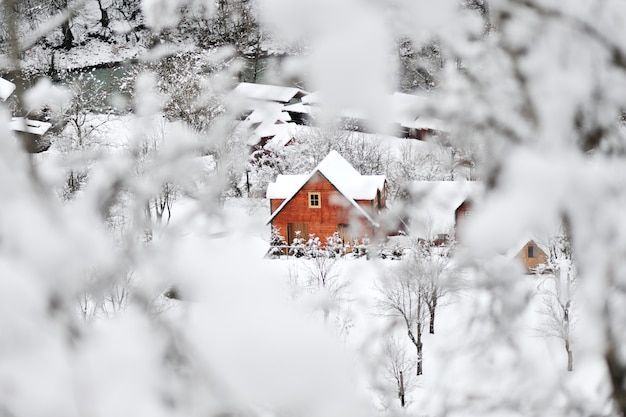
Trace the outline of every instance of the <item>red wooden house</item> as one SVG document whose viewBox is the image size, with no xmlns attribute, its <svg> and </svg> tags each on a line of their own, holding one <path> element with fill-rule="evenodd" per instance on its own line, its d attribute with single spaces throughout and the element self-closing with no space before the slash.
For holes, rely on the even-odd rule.
<svg viewBox="0 0 626 417">
<path fill-rule="evenodd" d="M 314 234 L 323 240 L 337 231 L 345 243 L 352 242 L 354 238 L 376 237 L 380 229 L 377 219 L 379 214 L 386 206 L 386 180 L 384 175 L 361 175 L 337 151 L 331 151 L 321 163 L 307 175 L 279 175 L 274 183 L 269 184 L 266 197 L 270 200 L 271 216 L 268 223 L 278 228 L 290 245 L 299 230 L 301 237 L 307 238 L 309 234 Z"/>
</svg>

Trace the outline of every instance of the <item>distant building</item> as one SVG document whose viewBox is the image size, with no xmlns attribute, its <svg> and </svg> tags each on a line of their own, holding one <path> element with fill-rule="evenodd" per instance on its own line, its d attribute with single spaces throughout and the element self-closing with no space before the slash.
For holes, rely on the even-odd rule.
<svg viewBox="0 0 626 417">
<path fill-rule="evenodd" d="M 549 250 L 539 239 L 527 238 L 521 240 L 518 244 L 512 247 L 506 254 L 507 258 L 518 260 L 524 268 L 526 273 L 530 274 L 538 272 L 547 272 L 548 256 Z"/>
<path fill-rule="evenodd" d="M 406 199 L 402 215 L 407 228 L 406 232 L 415 238 L 441 244 L 445 244 L 449 238 L 456 238 L 458 228 L 465 217 L 471 215 L 470 201 L 482 192 L 482 183 L 464 180 L 462 181 L 415 181 L 405 186 Z"/>
</svg>

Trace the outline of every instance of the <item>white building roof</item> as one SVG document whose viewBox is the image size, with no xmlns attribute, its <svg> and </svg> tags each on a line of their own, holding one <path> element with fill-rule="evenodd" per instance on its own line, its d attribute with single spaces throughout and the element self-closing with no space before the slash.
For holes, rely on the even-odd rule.
<svg viewBox="0 0 626 417">
<path fill-rule="evenodd" d="M 430 99 L 429 97 L 417 95 L 395 92 L 387 97 L 387 101 L 390 108 L 390 118 L 389 122 L 396 123 L 407 128 L 443 131 L 447 131 L 448 129 L 444 121 L 430 117 L 425 116 Z M 302 98 L 302 103 L 298 103 L 285 107 L 285 110 L 301 113 L 309 114 L 314 113 L 316 109 L 313 105 L 318 105 L 323 104 L 324 100 L 323 96 L 317 91 L 307 95 Z M 347 118 L 366 119 L 366 113 L 363 109 L 357 108 L 345 108 L 340 110 L 340 115 Z"/>
<path fill-rule="evenodd" d="M 511 259 L 515 257 L 525 248 L 528 243 L 533 242 L 547 255 L 549 254 L 549 247 L 546 239 L 540 239 L 533 235 L 529 235 L 522 238 L 516 242 L 517 243 L 504 252 L 504 256 L 509 259 Z"/>
<path fill-rule="evenodd" d="M 396 122 L 401 124 L 406 123 L 410 123 L 417 119 L 423 113 L 428 101 L 425 97 L 395 92 L 390 96 L 391 108 L 395 123 Z"/>
<path fill-rule="evenodd" d="M 278 175 L 275 182 L 269 184 L 266 193 L 266 198 L 271 199 L 285 199 L 296 194 L 297 191 L 302 187 L 309 177 L 309 175 Z"/>
<path fill-rule="evenodd" d="M 257 100 L 272 101 L 286 103 L 295 97 L 308 94 L 306 91 L 293 87 L 288 87 L 260 84 L 241 82 L 233 91 L 234 94 L 241 97 Z"/>
<path fill-rule="evenodd" d="M 269 122 L 273 123 L 277 121 L 281 121 L 285 122 L 291 120 L 290 116 L 287 112 L 283 111 L 283 106 L 279 103 L 263 102 L 254 107 L 253 111 L 245 119 L 251 123 L 256 123 Z"/>
<path fill-rule="evenodd" d="M 9 81 L 2 78 L 0 78 L 0 98 L 2 101 L 6 101 L 11 94 L 12 94 L 16 87 L 17 86 L 13 83 Z"/>
<path fill-rule="evenodd" d="M 311 114 L 315 112 L 315 108 L 312 105 L 303 103 L 299 102 L 301 103 L 294 103 L 289 105 L 285 105 L 284 107 L 284 111 L 305 114 Z M 306 95 L 303 99 L 303 101 L 306 97 Z"/>
<path fill-rule="evenodd" d="M 439 234 L 448 234 L 455 225 L 455 211 L 464 201 L 477 195 L 482 189 L 482 184 L 474 181 L 417 181 L 410 184 L 408 188 L 411 198 L 411 232 L 417 237 L 430 239 Z"/>
<path fill-rule="evenodd" d="M 375 198 L 378 190 L 382 190 L 386 179 L 384 175 L 373 175 L 363 176 L 337 152 L 333 150 L 307 175 L 298 175 L 292 176 L 278 175 L 276 182 L 268 185 L 268 198 L 286 199 L 283 203 L 279 206 L 269 219 L 268 224 L 278 214 L 309 180 L 318 172 L 326 178 L 341 194 L 345 196 L 361 215 L 373 224 L 378 225 L 371 217 L 355 200 L 371 200 Z"/>
<path fill-rule="evenodd" d="M 26 119 L 22 117 L 13 117 L 10 123 L 11 130 L 24 132 L 39 135 L 45 134 L 52 125 L 51 123 L 41 121 Z"/>
</svg>

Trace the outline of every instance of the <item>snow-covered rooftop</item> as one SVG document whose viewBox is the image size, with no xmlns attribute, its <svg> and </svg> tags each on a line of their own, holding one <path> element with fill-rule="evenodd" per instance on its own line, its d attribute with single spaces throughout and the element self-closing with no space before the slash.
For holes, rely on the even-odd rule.
<svg viewBox="0 0 626 417">
<path fill-rule="evenodd" d="M 445 122 L 439 119 L 432 118 L 420 116 L 416 119 L 412 121 L 406 121 L 400 122 L 400 125 L 405 127 L 423 130 L 433 130 L 437 131 L 446 132 L 449 130 Z"/>
<path fill-rule="evenodd" d="M 347 161 L 336 151 L 331 151 L 320 163 L 314 171 L 318 171 L 325 177 L 347 197 L 357 200 L 362 199 L 370 200 L 376 197 L 377 190 L 382 190 L 385 180 L 385 175 L 362 175 Z"/>
<path fill-rule="evenodd" d="M 394 92 L 390 98 L 392 113 L 396 121 L 401 123 L 404 122 L 412 122 L 422 114 L 429 100 L 425 97 L 402 93 Z"/>
<path fill-rule="evenodd" d="M 254 107 L 253 111 L 247 116 L 246 120 L 252 123 L 256 123 L 269 122 L 273 123 L 277 121 L 281 121 L 285 122 L 291 120 L 291 118 L 288 113 L 283 111 L 283 107 L 280 103 L 264 102 Z"/>
<path fill-rule="evenodd" d="M 45 134 L 52 125 L 51 123 L 40 121 L 35 120 L 25 119 L 21 117 L 13 117 L 10 123 L 11 130 L 24 132 L 39 135 Z"/>
<path fill-rule="evenodd" d="M 407 186 L 412 204 L 410 208 L 411 214 L 411 231 L 416 237 L 431 238 L 438 234 L 445 234 L 450 232 L 455 224 L 455 210 L 466 200 L 479 194 L 482 189 L 482 184 L 474 181 L 416 181 Z"/>
<path fill-rule="evenodd" d="M 540 248 L 543 252 L 547 254 L 549 253 L 548 240 L 545 238 L 539 238 L 533 235 L 528 235 L 518 240 L 516 244 L 512 246 L 505 251 L 504 256 L 509 259 L 516 257 L 526 246 L 529 242 L 534 242 L 536 246 Z"/>
<path fill-rule="evenodd" d="M 430 98 L 426 96 L 395 92 L 386 97 L 390 110 L 390 118 L 389 122 L 398 124 L 409 128 L 430 130 L 447 131 L 446 125 L 444 121 L 430 117 L 424 116 L 428 106 Z M 300 103 L 296 103 L 285 107 L 286 111 L 309 114 L 314 113 L 317 109 L 315 105 L 319 105 L 324 103 L 324 97 L 318 92 L 314 92 L 303 97 Z M 340 115 L 347 118 L 366 119 L 366 113 L 363 109 L 357 108 L 345 108 L 340 110 Z"/>
<path fill-rule="evenodd" d="M 305 114 L 312 114 L 315 110 L 312 105 L 299 102 L 284 106 L 284 111 Z M 307 97 L 303 97 L 303 101 L 305 98 Z"/>
<path fill-rule="evenodd" d="M 9 81 L 2 78 L 0 78 L 0 98 L 2 101 L 6 101 L 11 94 L 12 94 L 16 87 L 17 86 L 13 83 Z"/>
<path fill-rule="evenodd" d="M 292 196 L 302 187 L 309 177 L 309 175 L 278 175 L 275 182 L 269 184 L 266 193 L 266 198 L 271 199 L 284 199 L 290 196 Z"/>
<path fill-rule="evenodd" d="M 306 91 L 293 87 L 288 87 L 260 84 L 242 82 L 233 90 L 233 94 L 240 97 L 257 100 L 272 101 L 284 103 L 287 103 L 294 98 L 308 94 Z"/>
<path fill-rule="evenodd" d="M 323 175 L 340 193 L 346 197 L 357 210 L 361 214 L 371 222 L 375 223 L 371 217 L 354 200 L 371 200 L 375 198 L 378 190 L 382 190 L 386 180 L 385 175 L 362 175 L 347 161 L 337 152 L 333 150 L 307 175 L 279 175 L 274 183 L 269 184 L 266 198 L 279 199 L 286 199 L 272 215 L 269 221 L 279 212 L 316 173 Z"/>
</svg>

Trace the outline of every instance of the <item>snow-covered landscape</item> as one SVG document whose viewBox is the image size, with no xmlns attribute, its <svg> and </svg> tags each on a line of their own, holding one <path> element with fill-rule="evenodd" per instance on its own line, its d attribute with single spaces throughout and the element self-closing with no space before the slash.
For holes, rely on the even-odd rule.
<svg viewBox="0 0 626 417">
<path fill-rule="evenodd" d="M 4 0 L 0 6 L 0 132 L 0 190 L 3 196 L 0 222 L 0 416 L 206 416 L 210 417 L 449 416 L 626 417 L 626 223 L 622 220 L 626 199 L 626 6 L 618 0 L 503 0 L 377 1 L 361 0 L 298 2 L 278 0 Z"/>
</svg>

